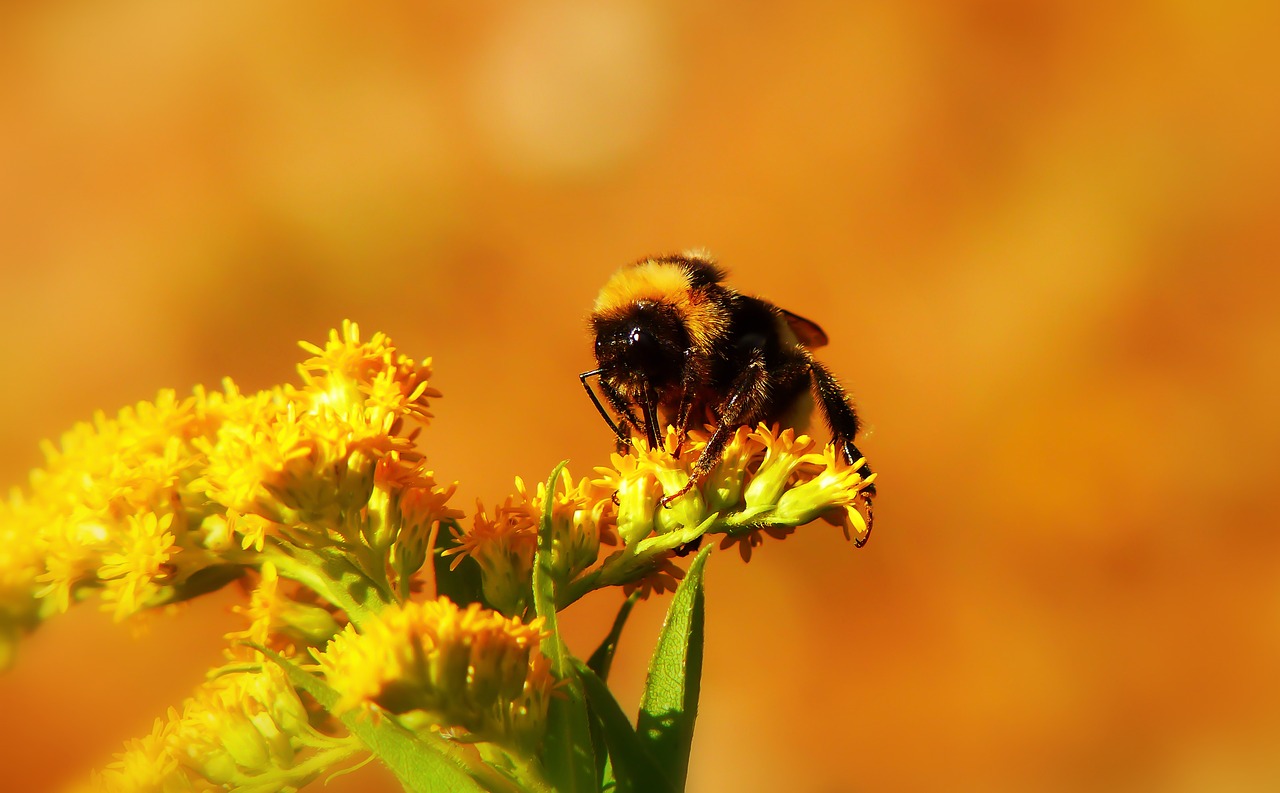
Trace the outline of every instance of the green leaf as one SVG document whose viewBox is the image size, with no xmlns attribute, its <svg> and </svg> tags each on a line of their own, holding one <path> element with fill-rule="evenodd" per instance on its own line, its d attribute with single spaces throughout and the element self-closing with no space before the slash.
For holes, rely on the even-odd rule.
<svg viewBox="0 0 1280 793">
<path fill-rule="evenodd" d="M 396 776 L 408 791 L 426 793 L 442 790 L 479 793 L 487 788 L 493 790 L 519 790 L 517 786 L 488 769 L 470 767 L 458 758 L 449 756 L 445 750 L 450 747 L 436 746 L 421 739 L 391 719 L 383 719 L 376 722 L 354 711 L 340 717 L 345 726 L 365 744 Z M 338 693 L 320 678 L 308 673 L 278 654 L 259 646 L 256 648 L 283 669 L 291 683 L 297 688 L 311 695 L 322 707 L 331 712 L 339 697 Z M 476 772 L 497 778 L 485 780 L 487 786 L 481 787 L 470 775 Z"/>
<path fill-rule="evenodd" d="M 552 570 L 553 531 L 552 516 L 555 491 L 561 472 L 568 461 L 562 461 L 553 471 L 547 482 L 546 495 L 533 571 L 533 591 L 535 612 L 544 619 L 544 628 L 551 633 L 542 643 L 541 650 L 549 657 L 555 677 L 564 682 L 557 688 L 558 696 L 552 698 L 548 710 L 548 724 L 542 752 L 542 761 L 550 781 L 559 793 L 580 793 L 598 790 L 595 759 L 592 749 L 589 718 L 581 682 L 578 678 L 572 657 L 559 634 L 555 608 L 557 583 Z"/>
<path fill-rule="evenodd" d="M 704 637 L 704 601 L 702 580 L 705 563 L 712 546 L 708 545 L 694 559 L 672 600 L 649 668 L 637 723 L 637 732 L 660 767 L 667 769 L 678 791 L 684 789 L 700 690 Z"/>
<path fill-rule="evenodd" d="M 635 590 L 622 604 L 609 633 L 589 659 L 587 665 L 602 681 L 606 679 L 626 621 L 640 595 L 640 590 Z M 591 737 L 597 764 L 597 776 L 602 790 L 617 786 L 613 768 L 607 746 L 605 733 L 598 714 L 592 708 L 591 719 Z M 590 697 L 588 692 L 588 705 L 591 706 Z"/>
<path fill-rule="evenodd" d="M 604 681 L 588 666 L 579 661 L 574 662 L 584 687 L 592 714 L 596 716 L 608 751 L 618 792 L 637 791 L 643 793 L 670 793 L 673 789 L 670 782 L 649 753 Z"/>
<path fill-rule="evenodd" d="M 622 604 L 609 633 L 589 659 L 587 665 L 602 681 L 607 680 L 613 658 L 620 640 L 621 633 L 632 609 L 639 598 L 640 590 L 635 590 Z"/>
<path fill-rule="evenodd" d="M 605 733 L 599 716 L 590 708 L 590 701 L 588 697 L 588 711 L 591 743 L 594 758 L 596 762 L 596 782 L 600 791 L 613 791 L 617 789 L 617 784 L 607 745 Z"/>
</svg>

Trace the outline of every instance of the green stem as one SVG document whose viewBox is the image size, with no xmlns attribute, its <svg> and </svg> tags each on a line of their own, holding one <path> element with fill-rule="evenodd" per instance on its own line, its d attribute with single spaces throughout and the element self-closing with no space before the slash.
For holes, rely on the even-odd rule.
<svg viewBox="0 0 1280 793">
<path fill-rule="evenodd" d="M 657 556 L 686 542 L 679 537 L 675 537 L 671 543 L 658 543 L 647 546 L 643 552 L 637 552 L 634 547 L 625 548 L 609 558 L 599 567 L 583 575 L 557 592 L 556 605 L 557 611 L 562 610 L 592 591 L 610 586 L 624 584 L 644 575 L 649 567 Z"/>
<path fill-rule="evenodd" d="M 556 603 L 556 610 L 561 611 L 598 587 L 598 582 L 601 577 L 602 568 L 597 568 L 575 580 L 557 592 Z"/>
<path fill-rule="evenodd" d="M 731 515 L 709 529 L 707 533 L 716 533 L 734 536 L 765 528 L 791 526 L 790 522 L 769 520 L 769 514 L 775 509 L 775 505 L 769 505 L 746 510 Z"/>
<path fill-rule="evenodd" d="M 305 762 L 293 767 L 292 771 L 300 772 L 302 779 L 308 781 L 326 772 L 333 771 L 334 766 L 360 753 L 364 753 L 369 751 L 362 742 L 352 739 L 325 751 L 319 752 Z"/>
<path fill-rule="evenodd" d="M 345 612 L 353 624 L 359 628 L 393 600 L 372 580 L 345 556 L 278 544 L 273 544 L 264 551 L 264 557 L 275 563 L 281 575 L 302 584 Z"/>
</svg>

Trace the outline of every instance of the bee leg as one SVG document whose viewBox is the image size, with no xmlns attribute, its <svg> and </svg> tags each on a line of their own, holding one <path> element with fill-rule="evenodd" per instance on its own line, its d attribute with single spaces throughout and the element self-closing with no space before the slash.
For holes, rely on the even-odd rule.
<svg viewBox="0 0 1280 793">
<path fill-rule="evenodd" d="M 642 426 L 624 396 L 604 379 L 599 377 L 603 370 L 597 369 L 579 375 L 584 387 L 596 408 L 616 436 L 616 449 L 619 454 L 625 454 L 631 446 L 630 428 Z M 586 379 L 593 376 L 597 377 L 600 390 L 618 415 L 616 422 L 610 415 L 588 384 Z"/>
<path fill-rule="evenodd" d="M 865 480 L 873 473 L 854 441 L 859 428 L 859 421 L 856 412 L 847 395 L 833 375 L 820 363 L 812 360 L 810 371 L 816 393 L 834 440 L 839 443 L 846 463 L 852 465 L 859 460 L 863 461 L 857 473 Z M 855 547 L 862 547 L 868 540 L 874 523 L 873 500 L 876 495 L 876 486 L 872 482 L 861 491 L 860 496 L 865 512 L 867 531 L 861 538 L 854 541 Z"/>
<path fill-rule="evenodd" d="M 767 374 L 763 355 L 757 355 L 750 361 L 734 383 L 728 398 L 717 411 L 719 422 L 690 473 L 689 480 L 677 493 L 664 496 L 660 503 L 665 507 L 670 507 L 671 503 L 703 482 L 721 458 L 726 445 L 753 403 L 752 397 L 758 394 L 761 384 L 765 382 Z"/>
<path fill-rule="evenodd" d="M 610 415 L 588 383 L 588 377 L 599 377 L 603 370 L 596 369 L 580 374 L 580 380 L 587 394 L 601 416 L 620 441 L 624 442 L 630 439 L 625 429 L 625 418 L 621 425 Z M 617 410 L 618 405 L 610 392 L 611 390 L 603 380 L 599 380 L 601 390 L 605 393 L 606 397 Z M 620 415 L 625 412 L 620 410 Z"/>
<path fill-rule="evenodd" d="M 864 506 L 867 531 L 861 538 L 855 538 L 853 542 L 855 548 L 861 548 L 868 542 L 874 525 L 873 496 L 868 496 L 865 489 L 860 495 Z M 875 485 L 871 485 L 868 489 L 873 489 Z"/>
<path fill-rule="evenodd" d="M 656 395 L 652 388 L 646 388 L 643 400 L 641 404 L 644 420 L 644 429 L 648 440 L 649 450 L 658 449 L 660 441 L 658 430 L 658 422 L 656 406 Z"/>
<path fill-rule="evenodd" d="M 693 355 L 693 349 L 686 350 L 681 384 L 682 392 L 676 415 L 677 437 L 673 457 L 679 458 L 683 444 L 687 439 L 689 422 L 699 373 L 692 365 Z"/>
<path fill-rule="evenodd" d="M 624 452 L 632 445 L 631 434 L 631 428 L 641 428 L 643 425 L 632 409 L 631 404 L 617 389 L 601 380 L 601 390 L 619 415 L 618 419 L 622 434 L 619 439 L 620 452 Z"/>
</svg>

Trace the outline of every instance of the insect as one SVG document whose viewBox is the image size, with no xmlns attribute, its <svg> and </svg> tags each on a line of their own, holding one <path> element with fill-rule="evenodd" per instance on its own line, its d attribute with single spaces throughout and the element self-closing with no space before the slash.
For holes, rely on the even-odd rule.
<svg viewBox="0 0 1280 793">
<path fill-rule="evenodd" d="M 864 458 L 854 442 L 860 425 L 856 411 L 837 379 L 809 353 L 829 341 L 819 325 L 758 298 L 744 295 L 723 284 L 727 273 L 701 251 L 641 259 L 620 269 L 603 285 L 590 318 L 598 367 L 579 376 L 596 409 L 616 435 L 620 450 L 630 445 L 632 428 L 646 437 L 651 448 L 657 447 L 663 422 L 674 423 L 677 435 L 676 455 L 686 439 L 691 417 L 710 414 L 715 426 L 682 491 L 663 497 L 665 506 L 705 479 L 719 460 L 736 427 L 765 422 L 795 422 L 797 413 L 807 413 L 814 395 L 848 465 Z M 871 503 L 876 488 L 872 483 L 862 493 L 869 532 L 855 545 L 864 545 L 873 522 Z M 587 380 L 594 377 L 613 414 L 608 411 Z M 865 478 L 872 474 L 864 460 L 858 473 Z"/>
</svg>

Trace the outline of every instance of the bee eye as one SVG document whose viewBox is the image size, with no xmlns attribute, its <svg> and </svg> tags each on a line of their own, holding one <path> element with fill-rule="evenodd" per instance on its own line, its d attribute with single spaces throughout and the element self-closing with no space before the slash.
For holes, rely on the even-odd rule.
<svg viewBox="0 0 1280 793">
<path fill-rule="evenodd" d="M 663 356 L 661 345 L 653 334 L 639 327 L 632 327 L 627 339 L 628 345 L 629 358 L 638 366 L 646 370 L 650 370 L 661 365 Z"/>
</svg>

